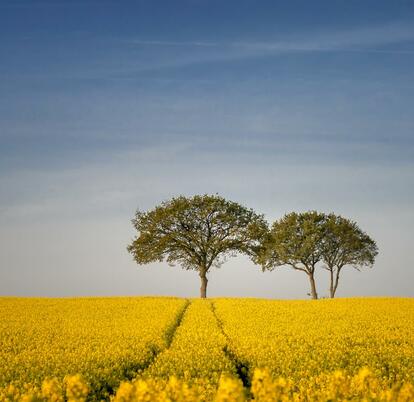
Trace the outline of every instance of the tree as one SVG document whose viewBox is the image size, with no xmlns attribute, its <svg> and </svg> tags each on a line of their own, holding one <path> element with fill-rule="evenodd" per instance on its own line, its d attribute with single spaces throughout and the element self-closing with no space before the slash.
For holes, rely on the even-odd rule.
<svg viewBox="0 0 414 402">
<path fill-rule="evenodd" d="M 330 297 L 334 298 L 338 286 L 340 273 L 344 266 L 349 265 L 358 270 L 364 267 L 370 267 L 374 264 L 375 258 L 378 253 L 378 248 L 375 241 L 359 228 L 356 223 L 340 216 L 333 214 L 329 214 L 325 220 L 324 238 L 321 251 L 324 268 L 330 272 Z"/>
<path fill-rule="evenodd" d="M 271 270 L 278 266 L 287 265 L 296 270 L 304 272 L 309 278 L 311 290 L 311 296 L 314 300 L 318 298 L 314 276 L 317 264 L 321 259 L 321 244 L 323 240 L 324 220 L 324 215 L 315 211 L 308 211 L 310 212 L 300 213 L 293 212 L 286 215 L 281 219 L 273 224 L 263 247 L 262 253 L 256 261 L 261 264 L 263 269 Z"/>
<path fill-rule="evenodd" d="M 257 254 L 263 237 L 267 230 L 267 225 L 262 215 L 256 214 L 252 209 L 248 209 L 234 202 L 229 201 L 217 195 L 197 195 L 190 198 L 182 196 L 167 201 L 147 212 L 137 211 L 135 217 L 132 221 L 138 235 L 128 247 L 128 251 L 132 254 L 135 261 L 140 264 L 166 260 L 171 266 L 178 262 L 185 269 L 198 271 L 201 281 L 200 296 L 205 299 L 207 291 L 207 274 L 212 266 L 220 267 L 227 258 L 238 253 L 246 254 L 252 258 Z"/>
</svg>

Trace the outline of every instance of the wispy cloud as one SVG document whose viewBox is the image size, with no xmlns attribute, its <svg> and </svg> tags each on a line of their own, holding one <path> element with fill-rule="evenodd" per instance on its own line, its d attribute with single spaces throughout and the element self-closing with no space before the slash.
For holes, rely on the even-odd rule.
<svg viewBox="0 0 414 402">
<path fill-rule="evenodd" d="M 204 41 L 178 41 L 156 40 L 149 40 L 135 39 L 127 42 L 138 45 L 159 46 L 186 47 L 217 47 L 221 45 L 219 43 Z"/>
<path fill-rule="evenodd" d="M 251 40 L 247 39 L 231 41 L 211 41 L 200 38 L 181 41 L 144 38 L 121 39 L 121 41 L 130 45 L 142 48 L 144 52 L 149 48 L 160 48 L 151 61 L 144 62 L 131 68 L 127 67 L 120 71 L 113 71 L 117 78 L 121 75 L 126 76 L 133 74 L 150 72 L 160 70 L 180 68 L 205 63 L 225 63 L 265 57 L 275 57 L 290 54 L 301 54 L 301 55 L 332 52 L 339 53 L 355 53 L 396 54 L 410 56 L 414 55 L 414 25 L 401 21 L 386 25 L 355 28 L 339 31 L 311 32 L 293 36 L 282 35 L 266 40 Z"/>
<path fill-rule="evenodd" d="M 140 46 L 178 47 L 189 48 L 209 48 L 222 52 L 223 60 L 235 57 L 249 57 L 257 55 L 293 52 L 362 52 L 408 54 L 414 54 L 414 49 L 398 49 L 380 48 L 384 46 L 414 42 L 414 26 L 405 22 L 400 22 L 381 26 L 375 26 L 358 28 L 342 31 L 335 31 L 312 33 L 308 35 L 299 37 L 283 37 L 279 39 L 264 41 L 251 41 L 247 40 L 226 42 L 214 42 L 199 40 L 182 41 L 156 40 L 132 39 L 129 43 Z M 228 54 L 229 49 L 232 53 Z"/>
<path fill-rule="evenodd" d="M 413 41 L 414 39 L 414 26 L 405 22 L 396 23 L 379 26 L 374 26 L 350 29 L 342 31 L 332 31 L 306 35 L 306 38 L 299 38 L 278 43 L 262 43 L 258 45 L 267 47 L 277 50 L 283 49 L 302 50 L 351 50 L 369 48 L 373 46 L 381 46 Z"/>
</svg>

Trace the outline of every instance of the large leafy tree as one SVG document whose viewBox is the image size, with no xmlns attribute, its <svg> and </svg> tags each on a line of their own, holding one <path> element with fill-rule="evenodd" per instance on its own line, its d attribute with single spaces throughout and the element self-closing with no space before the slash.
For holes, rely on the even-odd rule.
<svg viewBox="0 0 414 402">
<path fill-rule="evenodd" d="M 293 212 L 288 214 L 272 225 L 270 232 L 265 241 L 257 262 L 261 264 L 264 269 L 272 270 L 276 267 L 286 265 L 296 270 L 303 272 L 308 276 L 310 284 L 312 299 L 318 299 L 315 280 L 315 273 L 317 265 L 321 259 L 321 246 L 324 234 L 324 215 L 315 211 L 300 213 Z"/>
<path fill-rule="evenodd" d="M 147 212 L 137 211 L 135 217 L 132 222 L 138 234 L 129 246 L 128 250 L 138 264 L 145 264 L 153 262 L 166 260 L 170 265 L 180 264 L 184 269 L 198 271 L 201 281 L 200 296 L 205 299 L 207 291 L 207 274 L 211 267 L 220 267 L 227 258 L 238 253 L 246 254 L 253 259 L 257 254 L 267 230 L 267 225 L 263 217 L 237 203 L 229 201 L 217 195 L 197 195 L 190 198 L 182 196 L 167 201 Z"/>
<path fill-rule="evenodd" d="M 324 268 L 328 270 L 330 274 L 330 297 L 334 299 L 339 282 L 340 273 L 343 267 L 350 266 L 358 270 L 364 267 L 370 267 L 374 264 L 375 258 L 378 253 L 378 248 L 375 241 L 359 228 L 357 224 L 350 220 L 334 214 L 330 214 L 326 216 L 324 226 L 324 236 L 321 250 L 322 260 L 324 264 Z"/>
</svg>

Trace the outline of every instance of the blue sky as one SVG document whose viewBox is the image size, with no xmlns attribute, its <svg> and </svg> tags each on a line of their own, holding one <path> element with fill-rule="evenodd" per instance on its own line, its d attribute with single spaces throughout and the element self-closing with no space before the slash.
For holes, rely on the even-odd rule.
<svg viewBox="0 0 414 402">
<path fill-rule="evenodd" d="M 197 295 L 197 276 L 160 263 L 139 269 L 124 249 L 134 234 L 130 222 L 136 208 L 147 209 L 174 195 L 217 192 L 266 214 L 270 222 L 288 211 L 314 209 L 337 212 L 354 219 L 379 242 L 380 254 L 373 272 L 346 272 L 339 295 L 412 295 L 410 281 L 414 281 L 414 259 L 410 252 L 414 214 L 414 4 L 410 1 L 295 1 L 291 2 L 263 1 L 13 1 L 1 0 L 0 11 L 0 294 L 35 295 L 120 294 L 160 294 Z M 226 295 L 299 298 L 307 295 L 306 278 L 287 269 L 263 274 L 246 260 L 239 257 L 212 274 L 209 284 L 212 295 Z M 321 271 L 319 285 L 321 294 L 327 290 L 326 278 Z M 236 274 L 241 278 L 236 284 L 230 278 Z"/>
</svg>

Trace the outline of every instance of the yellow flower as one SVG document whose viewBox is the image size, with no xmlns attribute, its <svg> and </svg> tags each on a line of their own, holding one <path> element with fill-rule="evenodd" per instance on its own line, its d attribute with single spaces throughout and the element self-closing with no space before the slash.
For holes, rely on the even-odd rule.
<svg viewBox="0 0 414 402">
<path fill-rule="evenodd" d="M 71 376 L 67 376 L 64 381 L 66 386 L 66 395 L 68 402 L 82 402 L 86 401 L 86 398 L 89 392 L 89 388 L 81 376 L 79 374 Z"/>
<path fill-rule="evenodd" d="M 217 392 L 214 401 L 217 402 L 241 402 L 245 401 L 245 393 L 242 385 L 240 381 L 230 377 L 226 376 L 221 376 Z"/>
<path fill-rule="evenodd" d="M 41 391 L 42 397 L 51 402 L 60 402 L 64 400 L 61 387 L 58 380 L 55 378 L 47 380 L 44 380 L 42 384 Z"/>
</svg>

